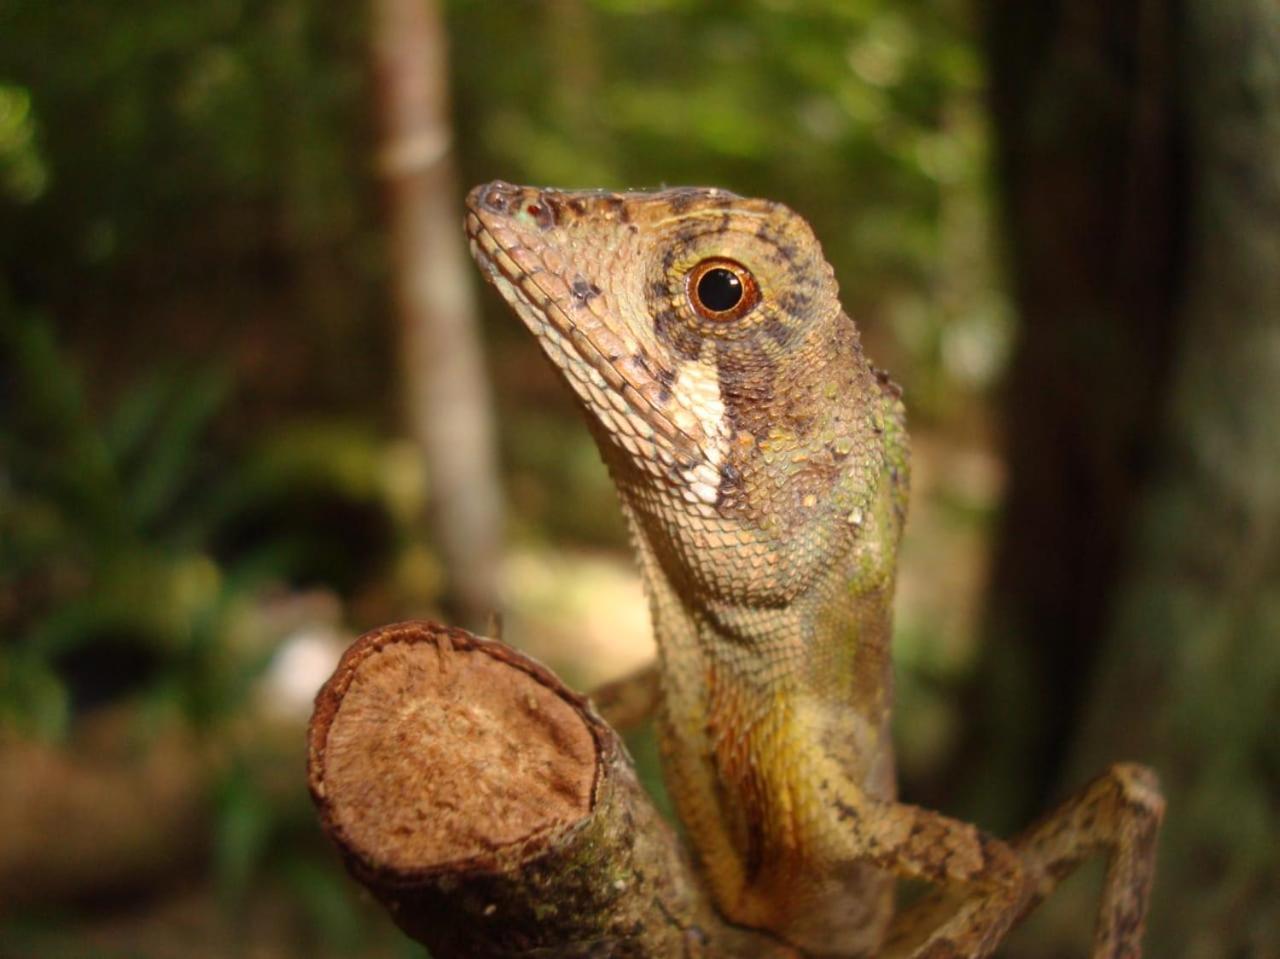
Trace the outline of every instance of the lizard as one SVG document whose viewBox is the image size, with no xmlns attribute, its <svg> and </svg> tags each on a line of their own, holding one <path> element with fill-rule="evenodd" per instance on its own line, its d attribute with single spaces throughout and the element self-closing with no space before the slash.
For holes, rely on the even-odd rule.
<svg viewBox="0 0 1280 959">
<path fill-rule="evenodd" d="M 908 505 L 910 457 L 901 392 L 864 354 L 857 325 L 840 306 L 834 272 L 807 222 L 781 203 L 741 197 L 719 188 L 673 188 L 650 192 L 565 191 L 494 182 L 476 187 L 467 197 L 466 229 L 473 256 L 574 393 L 616 488 L 648 596 L 658 652 L 655 666 L 632 685 L 652 692 L 665 781 L 717 908 L 729 921 L 769 932 L 807 956 L 974 958 L 990 956 L 1009 929 L 1084 859 L 1103 853 L 1108 863 L 1091 956 L 1095 959 L 1138 958 L 1163 804 L 1154 772 L 1135 764 L 1116 764 L 1018 837 L 1008 843 L 946 815 L 898 801 L 890 728 L 892 699 L 891 624 L 897 552 Z M 894 907 L 899 879 L 921 880 L 933 890 L 902 910 Z"/>
</svg>

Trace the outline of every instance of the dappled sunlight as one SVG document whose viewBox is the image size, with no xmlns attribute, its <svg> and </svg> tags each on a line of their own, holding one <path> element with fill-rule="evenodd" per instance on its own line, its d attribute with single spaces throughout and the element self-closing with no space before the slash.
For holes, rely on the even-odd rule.
<svg viewBox="0 0 1280 959">
<path fill-rule="evenodd" d="M 510 553 L 503 567 L 509 604 L 503 623 L 503 637 L 561 672 L 584 691 L 629 672 L 654 657 L 654 646 L 647 604 L 634 563 L 626 556 L 573 550 L 523 549 Z"/>
</svg>

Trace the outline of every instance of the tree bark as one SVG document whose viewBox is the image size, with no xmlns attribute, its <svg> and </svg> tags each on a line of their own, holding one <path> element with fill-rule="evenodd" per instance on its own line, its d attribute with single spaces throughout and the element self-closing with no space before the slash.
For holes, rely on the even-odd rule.
<svg viewBox="0 0 1280 959">
<path fill-rule="evenodd" d="M 1152 956 L 1280 956 L 1280 732 L 1280 429 L 1280 83 L 1280 9 L 1270 0 L 1188 0 L 1184 77 L 1193 170 L 1185 331 L 1181 340 L 1160 464 L 1144 496 L 1131 565 L 1106 642 L 1107 656 L 1075 762 L 1081 770 L 1117 753 L 1155 758 L 1167 791 L 1169 812 L 1148 937 Z"/>
<path fill-rule="evenodd" d="M 1138 490 L 1149 463 L 1176 333 L 1182 178 L 1174 85 L 1175 23 L 1162 0 L 986 0 L 984 17 L 1008 260 L 1020 325 L 1004 405 L 1009 481 L 995 548 L 982 658 L 969 708 L 976 725 L 948 780 L 971 784 L 964 809 L 998 832 L 1011 830 L 1044 807 L 1065 758 L 1112 605 Z"/>
<path fill-rule="evenodd" d="M 991 641 L 977 698 L 987 706 L 986 734 L 975 741 L 994 757 L 972 763 L 976 781 L 1031 782 L 1005 811 L 1020 819 L 1054 779 L 1075 780 L 1122 756 L 1157 766 L 1167 795 L 1168 811 L 1149 927 L 1148 954 L 1205 958 L 1280 955 L 1280 887 L 1275 850 L 1280 848 L 1280 738 L 1274 733 L 1280 690 L 1280 438 L 1274 422 L 1280 403 L 1280 12 L 1267 0 L 1191 0 L 1172 6 L 1152 0 L 1033 4 L 988 0 L 993 94 L 1023 339 L 1013 370 L 1009 440 L 1011 484 L 991 598 Z M 1010 739 L 1000 733 L 999 713 L 1021 716 L 1029 706 L 1039 722 Z M 1068 890 L 1045 905 L 1046 920 L 1078 915 Z M 1056 955 L 1028 942 L 1018 955 Z M 1029 697 L 1008 695 L 1030 676 Z"/>
<path fill-rule="evenodd" d="M 310 732 L 309 783 L 325 829 L 341 849 L 351 872 L 380 899 L 403 930 L 441 959 L 456 957 L 756 957 L 778 959 L 797 955 L 764 936 L 727 925 L 714 913 L 675 836 L 640 787 L 622 744 L 583 698 L 567 690 L 551 672 L 502 644 L 428 622 L 393 625 L 365 635 L 351 647 L 318 697 Z"/>
<path fill-rule="evenodd" d="M 491 404 L 479 341 L 477 312 L 461 227 L 461 195 L 452 166 L 446 45 L 441 13 L 436 0 L 372 0 L 372 28 L 374 86 L 383 139 L 378 161 L 386 186 L 395 301 L 400 324 L 403 388 L 409 426 L 427 464 L 433 530 L 448 577 L 447 605 L 452 618 L 478 629 L 498 609 L 502 499 L 496 471 Z"/>
</svg>

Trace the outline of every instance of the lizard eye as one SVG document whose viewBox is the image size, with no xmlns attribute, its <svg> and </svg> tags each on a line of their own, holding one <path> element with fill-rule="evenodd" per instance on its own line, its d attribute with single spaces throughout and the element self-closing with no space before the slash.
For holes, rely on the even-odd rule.
<svg viewBox="0 0 1280 959">
<path fill-rule="evenodd" d="M 722 258 L 711 258 L 698 263 L 689 273 L 686 280 L 687 296 L 696 313 L 703 318 L 718 321 L 735 320 L 746 314 L 758 303 L 760 296 L 758 284 L 750 271 L 735 261 Z"/>
</svg>

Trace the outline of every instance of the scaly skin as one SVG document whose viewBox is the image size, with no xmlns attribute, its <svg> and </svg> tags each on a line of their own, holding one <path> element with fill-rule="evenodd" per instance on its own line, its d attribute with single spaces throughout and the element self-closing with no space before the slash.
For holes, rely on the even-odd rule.
<svg viewBox="0 0 1280 959">
<path fill-rule="evenodd" d="M 577 395 L 620 495 L 649 595 L 659 650 L 658 719 L 668 786 L 720 910 L 735 922 L 771 931 L 811 955 L 986 956 L 1011 924 L 1086 854 L 1102 848 L 1113 855 L 1095 957 L 1137 956 L 1160 806 L 1153 778 L 1139 767 L 1115 767 L 1021 841 L 1008 845 L 939 814 L 897 803 L 889 725 L 892 691 L 889 644 L 896 554 L 907 505 L 909 457 L 899 392 L 863 355 L 856 326 L 840 307 L 832 271 L 806 222 L 781 205 L 705 188 L 626 194 L 543 190 L 495 182 L 470 193 L 467 228 L 477 260 Z M 739 277 L 742 296 L 736 308 L 718 312 L 703 301 L 701 277 L 718 266 Z M 893 877 L 923 878 L 942 887 L 939 893 L 893 920 Z"/>
</svg>

